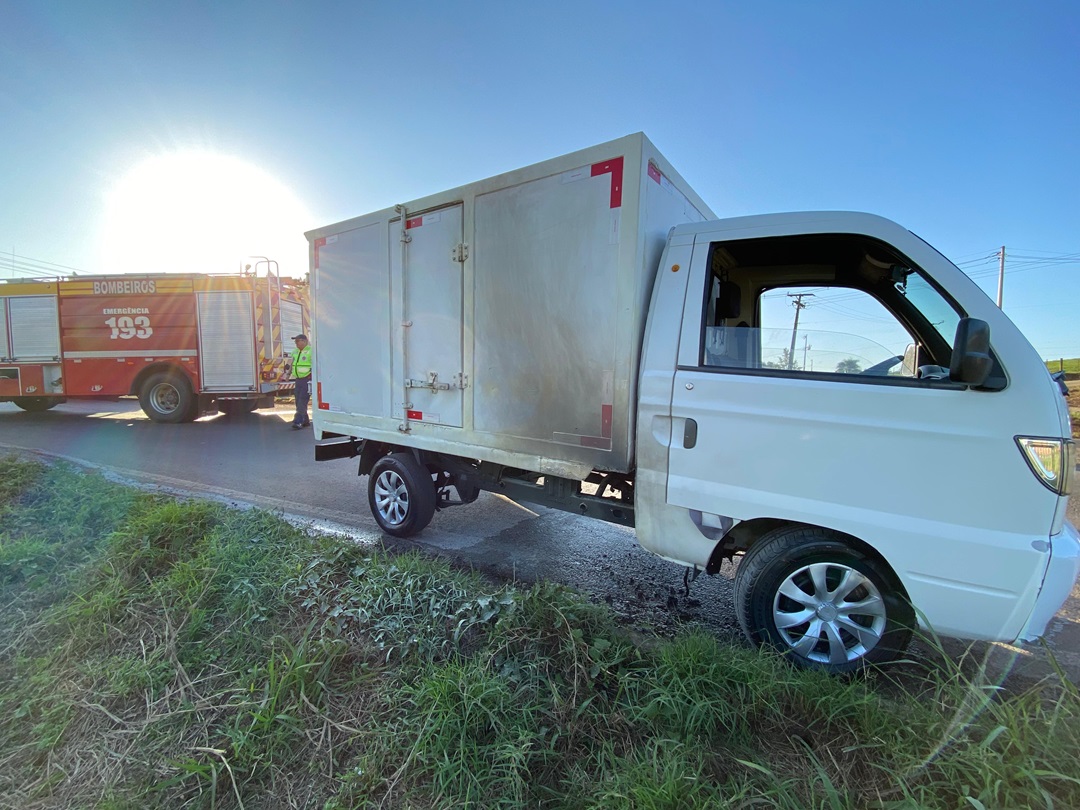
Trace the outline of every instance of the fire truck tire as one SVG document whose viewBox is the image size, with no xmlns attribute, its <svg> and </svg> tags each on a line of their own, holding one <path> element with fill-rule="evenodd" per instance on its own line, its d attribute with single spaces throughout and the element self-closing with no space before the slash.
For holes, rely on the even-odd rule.
<svg viewBox="0 0 1080 810">
<path fill-rule="evenodd" d="M 58 398 L 44 397 L 18 397 L 13 400 L 16 406 L 28 412 L 42 412 L 50 409 L 61 403 L 62 399 Z"/>
<path fill-rule="evenodd" d="M 197 402 L 189 380 L 184 375 L 167 372 L 160 372 L 150 376 L 143 385 L 139 394 L 140 404 L 143 410 L 152 421 L 164 423 L 179 423 L 197 418 Z"/>
<path fill-rule="evenodd" d="M 431 473 L 410 453 L 400 452 L 381 457 L 374 465 L 369 476 L 368 494 L 371 511 L 380 528 L 389 535 L 405 538 L 420 533 L 430 522 L 435 512 L 436 502 L 436 492 Z"/>
</svg>

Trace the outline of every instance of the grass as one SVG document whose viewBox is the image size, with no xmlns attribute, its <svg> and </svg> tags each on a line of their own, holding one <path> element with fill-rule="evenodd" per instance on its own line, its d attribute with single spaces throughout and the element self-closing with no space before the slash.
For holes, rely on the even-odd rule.
<svg viewBox="0 0 1080 810">
<path fill-rule="evenodd" d="M 1063 371 L 1067 373 L 1080 373 L 1080 358 L 1067 359 L 1049 360 L 1045 361 L 1048 369 L 1053 372 Z"/>
<path fill-rule="evenodd" d="M 1080 807 L 1080 695 L 1064 678 L 1009 694 L 978 677 L 978 668 L 943 657 L 844 681 L 795 670 L 772 654 L 721 643 L 689 628 L 673 639 L 628 637 L 609 611 L 557 586 L 495 583 L 416 554 L 397 556 L 302 532 L 271 514 L 140 494 L 60 465 L 49 466 L 0 459 L 0 727 L 0 807 L 131 808 L 379 807 L 718 808 L 911 808 Z"/>
</svg>

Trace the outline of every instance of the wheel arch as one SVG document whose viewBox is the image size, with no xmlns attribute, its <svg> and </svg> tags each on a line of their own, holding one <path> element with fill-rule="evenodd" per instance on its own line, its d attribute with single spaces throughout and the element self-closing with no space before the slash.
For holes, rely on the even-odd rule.
<svg viewBox="0 0 1080 810">
<path fill-rule="evenodd" d="M 416 449 L 377 441 L 365 440 L 361 450 L 357 476 L 369 475 L 376 462 L 382 457 L 396 453 L 408 453 L 414 456 L 421 465 L 425 464 L 426 460 L 421 452 Z"/>
<path fill-rule="evenodd" d="M 826 531 L 861 554 L 875 561 L 893 579 L 893 583 L 905 599 L 911 598 L 901 578 L 891 564 L 877 548 L 860 538 L 833 527 L 775 518 L 755 518 L 738 523 L 728 531 L 712 551 L 706 570 L 710 574 L 717 573 L 725 559 L 732 559 L 736 553 L 747 551 L 764 536 L 777 529 L 797 526 Z"/>
<path fill-rule="evenodd" d="M 133 379 L 128 394 L 134 396 L 139 396 L 144 385 L 151 376 L 162 372 L 181 375 L 186 378 L 192 389 L 193 393 L 198 394 L 194 378 L 187 370 L 178 364 L 166 362 L 155 362 L 140 370 Z"/>
</svg>

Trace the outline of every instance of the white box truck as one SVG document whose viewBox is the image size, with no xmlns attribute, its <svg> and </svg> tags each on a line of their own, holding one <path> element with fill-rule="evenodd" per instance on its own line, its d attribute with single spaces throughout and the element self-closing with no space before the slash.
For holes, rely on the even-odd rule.
<svg viewBox="0 0 1080 810">
<path fill-rule="evenodd" d="M 785 650 L 799 664 L 841 673 L 898 656 L 919 622 L 947 635 L 992 640 L 1037 638 L 1066 599 L 1080 570 L 1080 542 L 1064 511 L 1075 463 L 1067 408 L 1045 365 L 1021 333 L 970 279 L 923 240 L 891 221 L 865 214 L 824 212 L 718 219 L 646 138 L 637 134 L 308 233 L 313 288 L 317 459 L 358 456 L 375 520 L 391 536 L 415 535 L 442 509 L 472 502 L 482 489 L 635 527 L 640 545 L 679 564 L 712 573 L 737 554 L 736 613 L 750 639 Z"/>
</svg>

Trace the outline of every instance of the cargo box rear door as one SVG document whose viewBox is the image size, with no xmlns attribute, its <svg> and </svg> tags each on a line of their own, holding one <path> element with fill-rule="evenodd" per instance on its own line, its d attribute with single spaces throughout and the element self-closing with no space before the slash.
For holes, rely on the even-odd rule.
<svg viewBox="0 0 1080 810">
<path fill-rule="evenodd" d="M 462 205 L 457 205 L 407 219 L 405 251 L 400 250 L 401 220 L 390 223 L 392 270 L 395 288 L 402 290 L 403 299 L 396 303 L 402 310 L 400 342 L 396 348 L 395 369 L 403 372 L 398 395 L 395 391 L 394 418 L 461 428 L 463 407 L 462 290 Z M 402 274 L 402 253 L 405 257 L 405 270 Z"/>
</svg>

